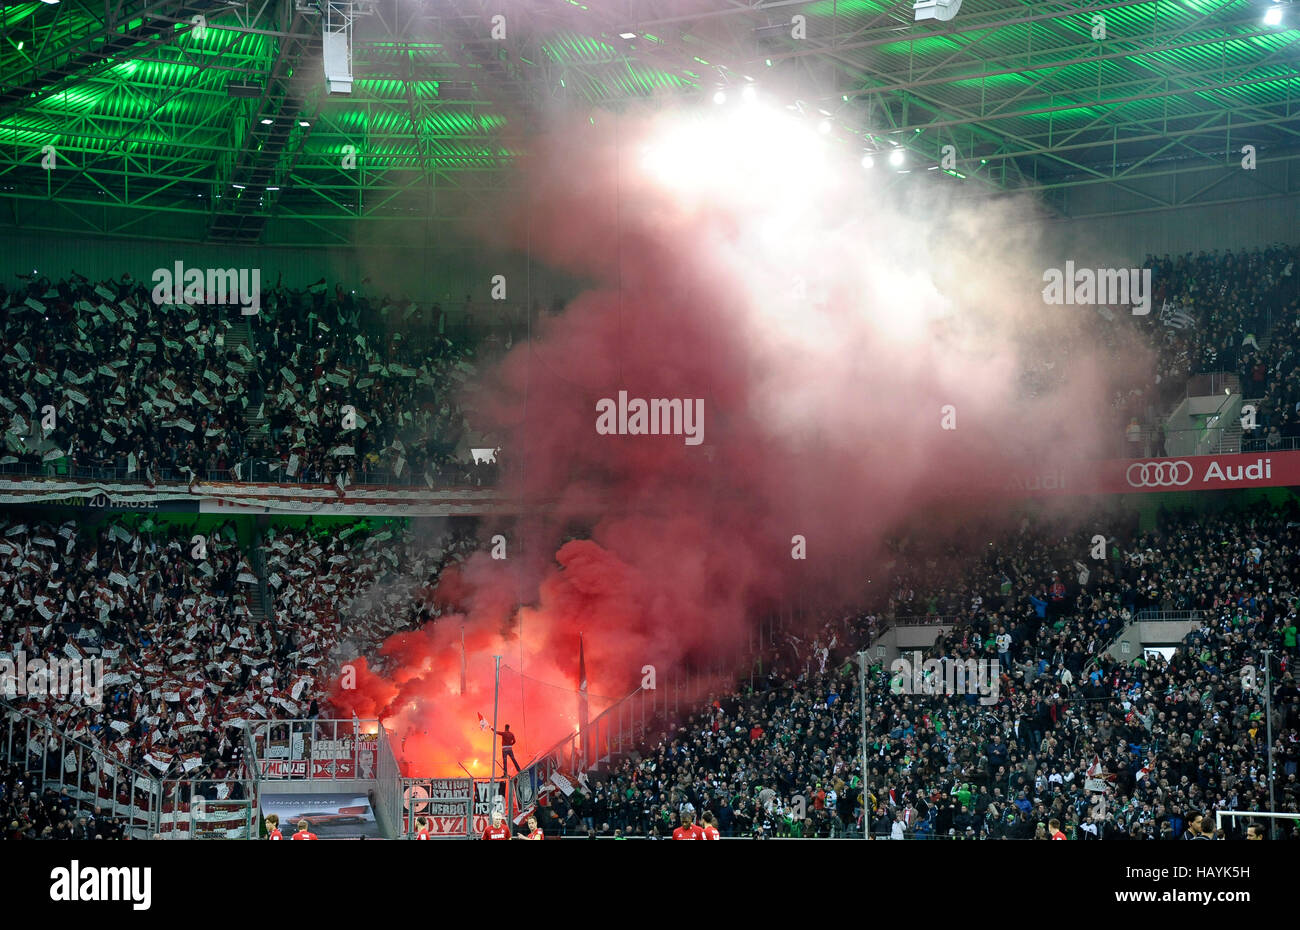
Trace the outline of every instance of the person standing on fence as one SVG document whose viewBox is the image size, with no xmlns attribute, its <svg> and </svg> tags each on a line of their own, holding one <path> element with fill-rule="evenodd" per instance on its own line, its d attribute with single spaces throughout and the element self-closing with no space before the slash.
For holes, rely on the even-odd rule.
<svg viewBox="0 0 1300 930">
<path fill-rule="evenodd" d="M 507 772 L 507 759 L 513 762 L 516 769 L 517 775 L 521 770 L 514 753 L 514 746 L 516 739 L 515 735 L 510 731 L 510 725 L 506 723 L 504 731 L 496 731 L 502 740 L 502 764 L 503 774 Z"/>
</svg>

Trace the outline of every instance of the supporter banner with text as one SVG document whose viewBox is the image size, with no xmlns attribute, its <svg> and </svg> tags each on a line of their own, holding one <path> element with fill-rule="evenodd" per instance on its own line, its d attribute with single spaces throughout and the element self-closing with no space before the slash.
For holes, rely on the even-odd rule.
<svg viewBox="0 0 1300 930">
<path fill-rule="evenodd" d="M 404 832 L 415 833 L 414 821 L 421 816 L 427 818 L 432 837 L 464 837 L 468 836 L 470 816 L 474 793 L 472 780 L 468 778 L 421 778 L 405 779 L 403 826 Z M 481 826 L 475 823 L 479 833 L 487 826 L 487 819 L 484 815 Z"/>
<path fill-rule="evenodd" d="M 1071 463 L 1040 469 L 1022 469 L 1004 476 L 988 475 L 988 484 L 1014 495 L 1056 495 L 1152 493 L 1176 491 L 1238 490 L 1245 488 L 1300 486 L 1300 450 L 1271 453 L 1231 454 L 1174 458 L 1127 459 Z"/>
</svg>

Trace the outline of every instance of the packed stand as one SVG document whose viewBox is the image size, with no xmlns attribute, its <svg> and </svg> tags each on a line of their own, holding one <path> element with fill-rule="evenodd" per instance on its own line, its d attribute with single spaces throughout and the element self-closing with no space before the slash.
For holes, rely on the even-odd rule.
<svg viewBox="0 0 1300 930">
<path fill-rule="evenodd" d="M 387 529 L 367 534 L 362 525 L 328 530 L 315 527 L 310 520 L 301 530 L 269 529 L 262 543 L 276 626 L 292 630 L 299 652 L 312 654 L 304 664 L 332 669 L 331 662 L 370 653 L 395 632 L 417 628 L 439 614 L 427 595 L 446 566 L 464 559 L 479 546 L 474 534 L 453 529 L 431 542 L 418 532 Z"/>
<path fill-rule="evenodd" d="M 495 466 L 471 461 L 465 443 L 483 441 L 471 433 L 458 393 L 475 368 L 474 343 L 445 336 L 442 311 L 435 306 L 438 332 L 410 300 L 384 298 L 375 306 L 337 286 L 331 296 L 321 282 L 299 291 L 277 284 L 266 292 L 259 314 L 242 317 L 240 306 L 208 302 L 174 305 L 154 302 L 151 284 L 130 278 L 97 283 L 75 273 L 65 281 L 29 276 L 13 291 L 0 284 L 0 404 L 7 427 L 0 471 L 142 481 L 251 480 L 338 484 L 381 481 L 406 484 L 487 483 L 495 480 Z M 499 351 L 510 343 L 509 331 L 480 340 L 482 351 Z"/>
<path fill-rule="evenodd" d="M 471 537 L 457 533 L 430 547 L 409 530 L 368 533 L 361 527 L 318 532 L 309 520 L 304 530 L 268 533 L 268 582 L 274 594 L 272 616 L 260 621 L 252 609 L 261 582 L 249 557 L 240 550 L 233 522 L 205 534 L 121 518 L 87 534 L 71 520 L 60 526 L 11 516 L 0 527 L 0 671 L 34 659 L 103 660 L 98 694 L 86 677 L 74 691 L 53 687 L 36 694 L 19 674 L 0 683 L 0 697 L 14 708 L 0 724 L 0 753 L 10 746 L 11 763 L 49 781 L 72 781 L 83 806 L 102 803 L 130 815 L 137 829 L 149 823 L 149 812 L 174 810 L 198 793 L 212 802 L 245 799 L 244 733 L 262 720 L 317 717 L 337 655 L 375 644 L 393 630 L 422 619 L 392 611 L 393 592 L 431 584 L 444 564 L 472 549 Z M 142 787 L 135 775 L 162 782 L 162 790 Z"/>
<path fill-rule="evenodd" d="M 51 840 L 119 840 L 132 838 L 128 823 L 124 819 L 110 816 L 98 808 L 88 811 L 78 811 L 75 802 L 64 789 L 44 786 L 39 773 L 26 772 L 21 765 L 0 761 L 0 836 L 7 840 Z"/>
<path fill-rule="evenodd" d="M 1143 268 L 1151 271 L 1150 311 L 1135 315 L 1132 305 L 1098 305 L 1095 312 L 1080 312 L 1072 318 L 1069 338 L 1061 339 L 1058 332 L 1031 339 L 1020 387 L 1028 398 L 1045 394 L 1069 375 L 1076 342 L 1099 348 L 1104 356 L 1113 358 L 1136 345 L 1150 346 L 1155 354 L 1152 366 L 1111 397 L 1109 416 L 1112 453 L 1119 457 L 1165 456 L 1167 438 L 1159 421 L 1181 401 L 1193 375 L 1202 372 L 1238 372 L 1243 398 L 1270 396 L 1265 419 L 1246 441 L 1264 448 L 1275 425 L 1280 438 L 1296 435 L 1296 402 L 1300 400 L 1300 378 L 1291 346 L 1300 324 L 1300 275 L 1296 269 L 1300 246 L 1276 245 L 1261 249 L 1145 257 Z"/>
<path fill-rule="evenodd" d="M 997 702 L 986 706 L 976 694 L 943 697 L 909 693 L 898 670 L 874 665 L 868 678 L 871 829 L 879 838 L 1048 839 L 1052 819 L 1070 839 L 1173 839 L 1214 832 L 1214 809 L 1300 811 L 1300 693 L 1295 684 L 1298 598 L 1289 569 L 1300 546 L 1300 514 L 1292 508 L 1218 517 L 1164 515 L 1158 531 L 1111 540 L 1103 562 L 1078 561 L 1078 543 L 1049 528 L 1024 528 L 970 569 L 973 588 L 961 582 L 920 600 L 946 604 L 959 616 L 925 657 L 999 661 Z M 641 755 L 626 757 L 584 791 L 539 807 L 544 830 L 569 835 L 668 837 L 685 812 L 712 811 L 724 836 L 861 836 L 863 808 L 857 651 L 869 642 L 871 625 L 889 620 L 851 613 L 831 616 L 811 642 L 790 637 L 769 657 L 755 686 L 711 701 Z M 1120 662 L 1102 653 L 1125 618 L 1145 609 L 1204 610 L 1205 618 L 1168 660 L 1155 653 Z M 1263 647 L 1273 647 L 1275 798 L 1270 808 L 1266 770 Z M 1277 825 L 1283 836 L 1300 837 L 1296 822 L 1282 819 Z M 1232 834 L 1242 836 L 1250 821 L 1241 819 Z"/>
<path fill-rule="evenodd" d="M 1153 269 L 1153 308 L 1150 325 L 1159 326 L 1157 414 L 1166 413 L 1181 400 L 1188 377 L 1197 372 L 1237 372 L 1243 399 L 1270 397 L 1258 426 L 1243 437 L 1243 450 L 1263 446 L 1275 426 L 1279 438 L 1300 435 L 1294 403 L 1300 399 L 1300 381 L 1289 345 L 1300 321 L 1300 275 L 1297 271 L 1300 246 L 1277 244 L 1264 249 L 1187 254 L 1173 258 L 1148 256 L 1143 266 Z M 1157 431 L 1143 434 L 1143 443 L 1133 454 L 1163 454 L 1164 436 Z M 1267 334 L 1268 350 L 1260 347 Z"/>
</svg>

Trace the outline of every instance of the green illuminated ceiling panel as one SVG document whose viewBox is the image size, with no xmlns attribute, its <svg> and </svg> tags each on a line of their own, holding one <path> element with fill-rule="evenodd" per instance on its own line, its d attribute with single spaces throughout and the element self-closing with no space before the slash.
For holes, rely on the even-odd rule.
<svg viewBox="0 0 1300 930">
<path fill-rule="evenodd" d="M 890 5 L 870 0 L 820 0 L 799 10 L 809 16 L 822 17 L 827 17 L 835 15 L 842 16 L 856 14 L 876 14 L 884 12 L 889 9 Z"/>
<path fill-rule="evenodd" d="M 558 63 L 574 64 L 579 63 L 595 63 L 619 57 L 619 53 L 611 46 L 598 39 L 570 33 L 554 37 L 542 45 L 542 52 L 551 60 Z"/>
<path fill-rule="evenodd" d="M 55 143 L 82 169 L 58 194 L 72 205 L 168 197 L 166 208 L 204 214 L 213 189 L 227 189 L 235 163 L 252 164 L 268 138 L 257 117 L 293 119 L 291 135 L 280 129 L 272 173 L 291 180 L 296 215 L 326 222 L 339 211 L 338 190 L 358 191 L 349 210 L 418 192 L 414 187 L 455 188 L 495 191 L 543 114 L 570 107 L 598 120 L 601 109 L 669 90 L 690 101 L 719 81 L 747 74 L 830 112 L 846 131 L 835 142 L 866 145 L 888 133 L 905 133 L 918 159 L 947 140 L 961 143 L 962 175 L 998 166 L 1010 187 L 1018 176 L 1048 188 L 1060 177 L 1109 174 L 1119 147 L 1160 150 L 1165 132 L 1233 124 L 1233 140 L 1258 144 L 1273 157 L 1300 138 L 1300 7 L 1293 6 L 1282 29 L 1261 26 L 1259 0 L 1150 0 L 1102 9 L 1108 37 L 1093 41 L 1093 11 L 1074 0 L 969 0 L 952 22 L 912 22 L 910 4 L 892 0 L 816 0 L 806 3 L 724 3 L 719 0 L 532 0 L 515 10 L 508 43 L 487 42 L 470 26 L 484 15 L 481 0 L 379 0 L 379 15 L 359 17 L 353 44 L 353 94 L 328 97 L 322 86 L 319 18 L 310 12 L 284 16 L 293 4 L 235 7 L 212 3 L 206 35 L 188 27 L 193 5 L 145 0 L 63 0 L 61 4 L 19 3 L 0 9 L 0 188 L 0 196 L 42 198 L 51 179 L 31 165 L 41 145 Z M 771 28 L 798 12 L 810 18 L 808 41 L 798 42 Z M 269 98 L 230 96 L 230 83 L 263 88 Z M 1224 151 L 1220 137 L 1192 137 L 1189 148 Z M 131 23 L 146 24 L 141 34 L 103 51 Z M 342 168 L 350 146 L 363 171 Z"/>
</svg>

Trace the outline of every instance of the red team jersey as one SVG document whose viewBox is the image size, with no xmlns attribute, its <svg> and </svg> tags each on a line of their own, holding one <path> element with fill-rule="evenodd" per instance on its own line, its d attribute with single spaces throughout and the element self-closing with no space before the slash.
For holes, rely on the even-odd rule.
<svg viewBox="0 0 1300 930">
<path fill-rule="evenodd" d="M 675 840 L 698 840 L 703 838 L 698 827 L 693 826 L 689 828 L 685 827 L 679 827 L 674 829 L 672 839 Z"/>
<path fill-rule="evenodd" d="M 703 833 L 703 839 L 708 840 L 720 840 L 720 833 L 716 827 L 711 825 L 704 828 Z"/>
<path fill-rule="evenodd" d="M 489 825 L 483 832 L 482 839 L 487 840 L 508 840 L 510 836 L 508 828 L 503 825 L 495 827 Z"/>
<path fill-rule="evenodd" d="M 542 829 L 538 827 L 538 829 L 529 833 L 526 839 L 531 840 L 544 840 L 544 835 Z"/>
<path fill-rule="evenodd" d="M 426 841 L 430 839 L 430 832 L 428 828 L 419 830 L 415 838 L 417 840 Z"/>
<path fill-rule="evenodd" d="M 278 828 L 269 834 L 268 837 L 269 840 L 282 840 L 283 838 L 282 833 Z"/>
<path fill-rule="evenodd" d="M 315 834 L 307 831 L 299 831 L 290 838 L 293 840 L 317 840 L 318 838 Z"/>
</svg>

